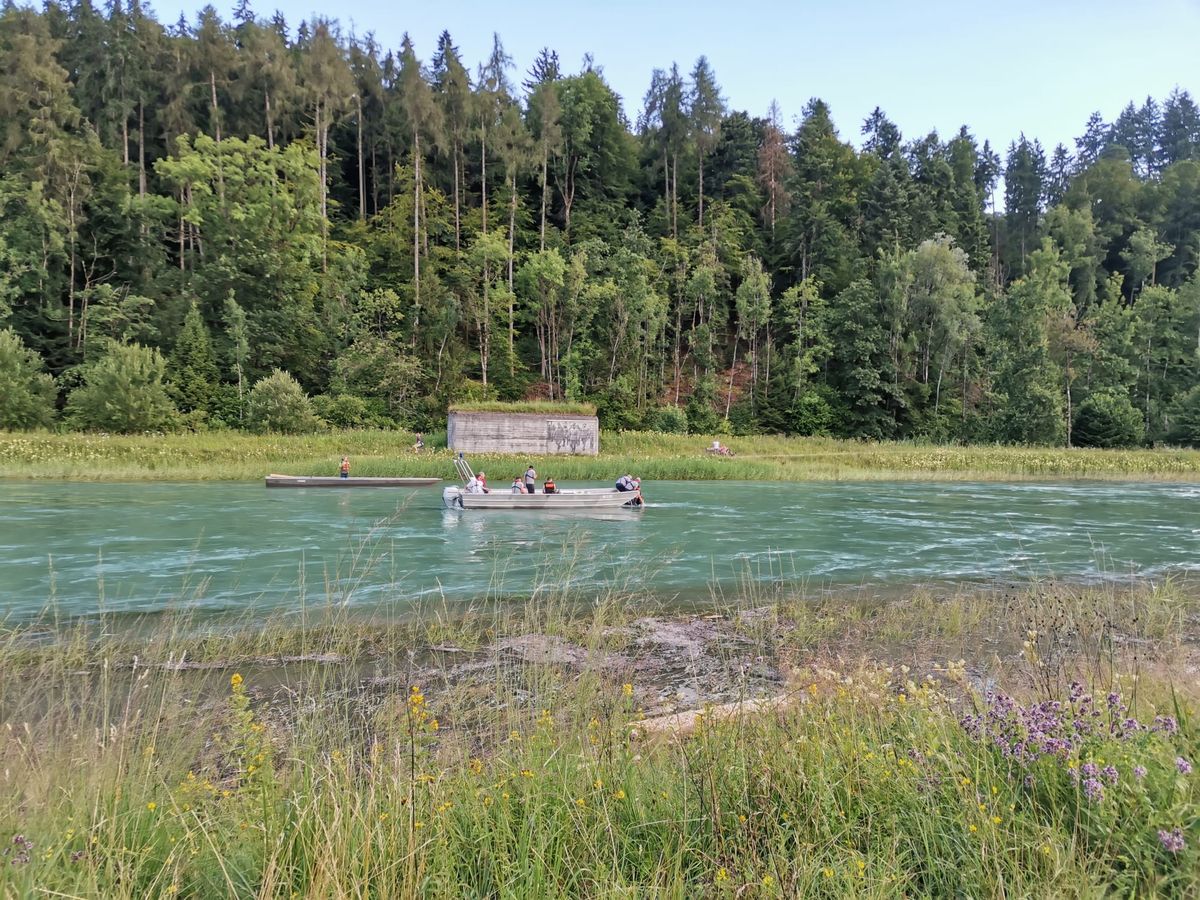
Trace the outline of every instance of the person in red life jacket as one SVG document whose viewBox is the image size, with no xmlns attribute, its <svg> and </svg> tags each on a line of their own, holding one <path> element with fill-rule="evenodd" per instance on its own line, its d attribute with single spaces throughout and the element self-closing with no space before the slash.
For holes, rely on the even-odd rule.
<svg viewBox="0 0 1200 900">
<path fill-rule="evenodd" d="M 350 468 L 350 461 L 348 456 L 343 456 L 339 468 L 339 472 L 340 478 L 345 479 L 349 478 Z"/>
<path fill-rule="evenodd" d="M 544 483 L 543 490 L 545 494 L 552 494 L 557 493 L 557 488 L 552 478 L 547 478 Z"/>
</svg>

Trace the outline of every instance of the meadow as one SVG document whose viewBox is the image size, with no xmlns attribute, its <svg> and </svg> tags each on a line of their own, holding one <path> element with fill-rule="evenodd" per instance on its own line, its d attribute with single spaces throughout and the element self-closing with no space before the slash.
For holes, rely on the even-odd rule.
<svg viewBox="0 0 1200 900">
<path fill-rule="evenodd" d="M 923 591 L 886 600 L 792 595 L 747 597 L 688 617 L 670 617 L 646 598 L 606 598 L 584 610 L 557 603 L 455 615 L 429 610 L 404 622 L 356 619 L 331 608 L 276 622 L 204 627 L 184 613 L 136 622 L 36 622 L 8 626 L 0 640 L 0 748 L 0 895 L 95 897 L 784 897 L 1191 895 L 1200 866 L 1200 738 L 1194 722 L 1197 593 L 1192 585 L 1171 583 L 1097 588 L 1034 584 L 1019 591 L 940 595 Z M 701 681 L 700 703 L 682 718 L 683 688 Z M 682 666 L 653 665 L 684 648 Z M 725 696 L 707 690 L 723 678 Z"/>
<path fill-rule="evenodd" d="M 611 481 L 625 471 L 648 480 L 994 480 L 1071 478 L 1200 480 L 1200 451 L 1174 449 L 1102 450 L 1001 446 L 952 446 L 769 436 L 721 437 L 736 455 L 722 458 L 706 452 L 712 437 L 639 432 L 603 432 L 599 456 L 532 459 L 541 474 L 567 480 Z M 287 474 L 335 474 L 341 455 L 350 455 L 355 475 L 454 477 L 444 433 L 426 435 L 426 450 L 412 451 L 415 435 L 406 432 L 350 431 L 298 436 L 256 435 L 229 431 L 133 436 L 44 432 L 22 433 L 0 432 L 0 478 L 158 481 L 257 480 L 272 472 Z M 519 474 L 531 460 L 524 456 L 477 455 L 469 461 L 496 477 Z"/>
</svg>

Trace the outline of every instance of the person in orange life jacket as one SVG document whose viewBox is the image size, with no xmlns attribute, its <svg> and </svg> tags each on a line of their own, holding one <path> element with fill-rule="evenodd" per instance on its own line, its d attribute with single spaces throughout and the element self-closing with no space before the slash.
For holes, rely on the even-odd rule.
<svg viewBox="0 0 1200 900">
<path fill-rule="evenodd" d="M 543 486 L 543 490 L 545 494 L 552 494 L 557 493 L 556 486 L 552 478 L 547 478 Z"/>
<path fill-rule="evenodd" d="M 345 479 L 349 478 L 350 468 L 349 456 L 343 456 L 339 468 L 339 472 L 340 478 Z"/>
</svg>

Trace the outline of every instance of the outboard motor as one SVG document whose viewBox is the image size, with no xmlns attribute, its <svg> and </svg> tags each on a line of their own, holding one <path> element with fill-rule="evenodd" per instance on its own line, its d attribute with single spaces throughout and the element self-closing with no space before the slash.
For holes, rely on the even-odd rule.
<svg viewBox="0 0 1200 900">
<path fill-rule="evenodd" d="M 457 486 L 447 486 L 443 491 L 442 497 L 444 505 L 447 509 L 456 510 L 463 510 L 462 489 Z"/>
</svg>

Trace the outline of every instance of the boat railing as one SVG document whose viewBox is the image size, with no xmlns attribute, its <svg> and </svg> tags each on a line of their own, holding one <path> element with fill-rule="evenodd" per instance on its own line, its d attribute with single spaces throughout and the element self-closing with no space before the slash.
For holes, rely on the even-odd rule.
<svg viewBox="0 0 1200 900">
<path fill-rule="evenodd" d="M 454 464 L 457 472 L 464 485 L 468 483 L 475 477 L 474 472 L 460 452 L 454 459 Z"/>
</svg>

